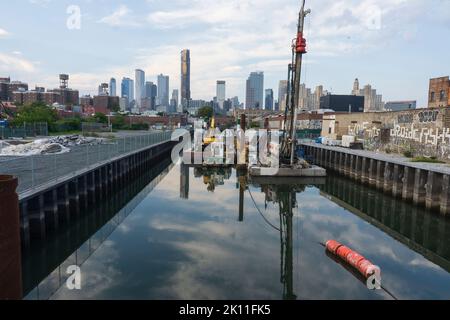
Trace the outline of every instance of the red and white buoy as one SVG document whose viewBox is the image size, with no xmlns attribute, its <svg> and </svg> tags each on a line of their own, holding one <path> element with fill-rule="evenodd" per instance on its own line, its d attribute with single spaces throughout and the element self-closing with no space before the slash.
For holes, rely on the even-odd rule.
<svg viewBox="0 0 450 320">
<path fill-rule="evenodd" d="M 380 276 L 380 268 L 375 265 L 367 259 L 355 251 L 334 240 L 328 240 L 325 245 L 327 251 L 358 271 L 365 279 L 369 279 L 371 277 L 375 275 Z"/>
</svg>

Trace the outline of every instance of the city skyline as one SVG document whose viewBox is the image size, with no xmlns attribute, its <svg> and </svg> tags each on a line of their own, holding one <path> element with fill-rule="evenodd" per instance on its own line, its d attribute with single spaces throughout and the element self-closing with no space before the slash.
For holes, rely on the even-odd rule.
<svg viewBox="0 0 450 320">
<path fill-rule="evenodd" d="M 81 30 L 69 30 L 66 26 L 68 1 L 22 1 L 7 6 L 0 27 L 0 75 L 29 82 L 30 87 L 39 86 L 56 87 L 55 75 L 64 72 L 72 75 L 72 86 L 78 88 L 82 94 L 95 93 L 98 84 L 111 79 L 134 78 L 133 71 L 137 68 L 143 69 L 153 81 L 160 72 L 169 75 L 173 83 L 180 83 L 179 52 L 185 48 L 190 48 L 192 57 L 192 99 L 211 99 L 217 79 L 226 80 L 229 96 L 245 97 L 245 80 L 250 71 L 261 70 L 265 72 L 267 88 L 277 88 L 279 81 L 285 79 L 290 58 L 290 43 L 294 34 L 298 3 L 290 0 L 264 1 L 253 7 L 249 1 L 199 1 L 191 6 L 185 1 L 168 4 L 158 0 L 137 2 L 132 5 L 126 5 L 119 1 L 111 1 L 107 7 L 94 2 L 83 1 L 79 3 L 82 15 Z M 384 94 L 386 100 L 417 99 L 419 108 L 426 105 L 428 79 L 447 74 L 445 50 L 449 45 L 445 42 L 439 45 L 441 50 L 428 50 L 437 44 L 436 34 L 441 34 L 450 24 L 450 18 L 445 13 L 450 4 L 442 1 L 423 2 L 415 1 L 378 1 L 381 17 L 379 24 L 371 25 L 363 14 L 375 5 L 370 0 L 333 2 L 328 0 L 307 3 L 313 13 L 307 20 L 306 36 L 309 44 L 302 81 L 313 88 L 322 83 L 325 90 L 345 94 L 355 78 L 371 84 Z M 45 38 L 33 39 L 28 36 L 28 29 L 47 34 Z M 27 29 L 13 18 L 19 13 L 27 22 Z M 141 45 L 150 35 L 152 46 Z M 115 54 L 102 54 L 107 49 Z M 210 8 L 211 15 L 205 13 L 206 8 Z"/>
</svg>

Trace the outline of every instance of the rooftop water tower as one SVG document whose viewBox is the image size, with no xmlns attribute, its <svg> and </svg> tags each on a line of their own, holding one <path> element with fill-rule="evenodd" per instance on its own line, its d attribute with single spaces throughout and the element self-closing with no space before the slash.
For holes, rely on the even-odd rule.
<svg viewBox="0 0 450 320">
<path fill-rule="evenodd" d="M 68 85 L 69 75 L 65 74 L 61 74 L 59 75 L 60 83 L 60 88 L 63 89 L 67 89 L 68 87 Z"/>
</svg>

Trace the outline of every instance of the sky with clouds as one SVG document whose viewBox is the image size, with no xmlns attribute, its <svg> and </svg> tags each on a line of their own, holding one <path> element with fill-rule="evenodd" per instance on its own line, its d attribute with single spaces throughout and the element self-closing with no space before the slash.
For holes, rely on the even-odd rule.
<svg viewBox="0 0 450 320">
<path fill-rule="evenodd" d="M 215 80 L 227 80 L 227 96 L 239 96 L 242 101 L 245 96 L 245 81 L 251 71 L 265 71 L 265 88 L 274 88 L 276 96 L 279 81 L 287 77 L 287 65 L 290 60 L 290 43 L 295 36 L 300 0 L 136 0 L 132 1 L 108 0 L 17 0 L 2 7 L 2 19 L 0 23 L 0 75 L 26 81 L 32 86 L 57 87 L 59 73 L 70 73 L 71 87 L 79 89 L 82 93 L 95 93 L 99 83 L 108 81 L 111 76 L 120 79 L 124 76 L 133 77 L 135 68 L 145 69 L 149 81 L 156 81 L 157 74 L 164 73 L 170 75 L 171 89 L 178 89 L 180 85 L 180 51 L 185 48 L 191 49 L 192 71 L 192 95 L 194 99 L 211 99 L 215 94 Z M 450 48 L 450 0 L 310 0 L 306 2 L 313 12 L 306 20 L 306 32 L 309 44 L 302 81 L 311 87 L 321 84 L 327 89 L 340 94 L 350 94 L 354 78 L 359 77 L 361 84 L 370 83 L 384 95 L 386 100 L 417 99 L 420 106 L 426 105 L 429 78 L 450 74 L 448 55 Z M 67 29 L 68 8 L 73 5 L 79 6 L 81 13 L 81 29 Z"/>
</svg>

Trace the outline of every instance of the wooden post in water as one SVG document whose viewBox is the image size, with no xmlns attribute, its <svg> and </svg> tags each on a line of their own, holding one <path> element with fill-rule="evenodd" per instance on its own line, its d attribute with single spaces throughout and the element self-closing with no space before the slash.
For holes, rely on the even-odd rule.
<svg viewBox="0 0 450 320">
<path fill-rule="evenodd" d="M 18 184 L 18 179 L 12 176 L 0 175 L 0 265 L 0 300 L 17 300 L 22 299 L 22 284 L 20 230 L 20 214 L 18 196 L 16 192 Z"/>
</svg>

